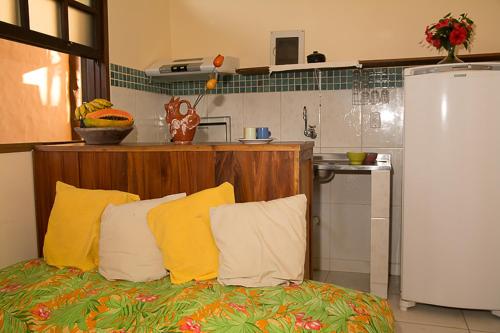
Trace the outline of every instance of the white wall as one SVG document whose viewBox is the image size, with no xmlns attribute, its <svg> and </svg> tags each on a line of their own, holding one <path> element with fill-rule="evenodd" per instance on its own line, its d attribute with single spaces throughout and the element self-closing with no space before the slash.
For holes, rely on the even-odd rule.
<svg viewBox="0 0 500 333">
<path fill-rule="evenodd" d="M 116 64 L 142 70 L 159 59 L 169 59 L 171 55 L 170 29 L 171 25 L 170 14 L 170 0 L 149 0 L 145 1 L 127 0 L 108 0 L 109 42 L 110 63 Z M 158 117 L 164 114 L 163 104 L 167 102 L 167 96 L 160 94 L 111 86 L 110 98 L 117 108 L 126 110 L 134 115 L 136 128 L 124 141 L 131 142 L 137 141 L 144 142 L 161 141 L 165 132 L 158 128 Z"/>
<path fill-rule="evenodd" d="M 153 62 L 162 58 L 168 59 L 171 55 L 170 30 L 171 23 L 170 18 L 170 0 L 149 0 L 145 1 L 129 0 L 108 0 L 108 7 L 109 50 L 110 62 L 116 64 L 143 70 Z"/>
<path fill-rule="evenodd" d="M 32 152 L 21 152 L 19 153 L 10 153 L 0 154 L 0 184 L 2 184 L 2 188 L 0 192 L 0 268 L 10 265 L 22 260 L 37 257 L 36 227 L 33 183 Z"/>
<path fill-rule="evenodd" d="M 424 28 L 451 11 L 455 16 L 467 11 L 477 24 L 476 34 L 472 46 L 472 53 L 485 53 L 500 52 L 500 39 L 498 35 L 500 28 L 500 21 L 497 17 L 500 10 L 500 0 L 481 0 L 477 1 L 461 0 L 425 0 L 413 1 L 391 0 L 317 0 L 313 1 L 295 0 L 184 0 L 171 2 L 170 16 L 171 42 L 171 55 L 176 58 L 222 54 L 233 55 L 240 58 L 242 67 L 267 66 L 270 60 L 270 32 L 284 30 L 305 30 L 305 55 L 315 50 L 321 51 L 327 56 L 327 60 L 361 60 L 435 56 L 437 52 L 420 44 L 424 37 Z M 467 51 L 461 50 L 461 55 Z"/>
</svg>

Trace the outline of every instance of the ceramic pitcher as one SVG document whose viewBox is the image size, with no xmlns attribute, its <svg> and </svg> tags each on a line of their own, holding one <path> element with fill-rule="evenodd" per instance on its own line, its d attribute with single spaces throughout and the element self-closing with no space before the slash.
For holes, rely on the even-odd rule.
<svg viewBox="0 0 500 333">
<path fill-rule="evenodd" d="M 177 144 L 187 144 L 192 142 L 196 129 L 200 122 L 200 118 L 193 107 L 191 105 L 189 101 L 185 100 L 179 100 L 181 99 L 172 97 L 170 101 L 165 105 L 166 115 L 166 121 L 169 127 L 169 131 L 173 142 Z M 184 102 L 187 107 L 187 111 L 184 115 L 180 111 L 180 107 Z"/>
</svg>

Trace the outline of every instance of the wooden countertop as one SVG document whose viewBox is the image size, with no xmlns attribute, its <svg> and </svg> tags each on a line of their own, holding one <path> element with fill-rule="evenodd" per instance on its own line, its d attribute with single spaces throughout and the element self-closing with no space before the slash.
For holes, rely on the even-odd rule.
<svg viewBox="0 0 500 333">
<path fill-rule="evenodd" d="M 134 143 L 114 145 L 87 145 L 83 143 L 76 143 L 49 145 L 39 145 L 35 146 L 35 150 L 40 151 L 74 151 L 105 152 L 114 151 L 118 152 L 123 151 L 187 151 L 297 151 L 312 150 L 315 142 L 309 141 L 286 142 L 274 142 L 267 144 L 244 144 L 232 142 L 230 143 L 223 142 L 205 143 L 182 145 L 170 143 Z"/>
</svg>

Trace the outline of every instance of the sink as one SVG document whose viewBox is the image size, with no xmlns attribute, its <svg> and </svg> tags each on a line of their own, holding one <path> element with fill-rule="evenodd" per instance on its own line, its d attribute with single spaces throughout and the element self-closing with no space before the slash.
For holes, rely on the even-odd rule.
<svg viewBox="0 0 500 333">
<path fill-rule="evenodd" d="M 353 172 L 368 172 L 376 170 L 392 170 L 391 161 L 391 154 L 378 154 L 375 164 L 351 165 L 345 153 L 332 153 L 330 154 L 316 154 L 313 156 L 314 176 L 314 180 L 319 182 L 321 184 L 327 183 L 333 180 L 336 171 Z"/>
<path fill-rule="evenodd" d="M 316 181 L 321 184 L 324 184 L 329 182 L 333 179 L 335 175 L 335 171 L 331 170 L 321 169 L 314 167 L 314 174 L 313 172 L 314 177 L 314 181 Z"/>
<path fill-rule="evenodd" d="M 337 156 L 337 154 L 316 154 L 313 156 L 314 174 L 313 172 L 314 177 L 314 181 L 316 181 L 320 184 L 324 184 L 328 183 L 333 180 L 335 174 L 335 170 L 333 169 L 333 165 L 342 162 L 341 156 Z"/>
</svg>

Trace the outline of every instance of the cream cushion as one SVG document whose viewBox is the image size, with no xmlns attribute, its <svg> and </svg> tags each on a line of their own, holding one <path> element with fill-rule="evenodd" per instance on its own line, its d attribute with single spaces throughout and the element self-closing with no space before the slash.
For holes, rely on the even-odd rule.
<svg viewBox="0 0 500 333">
<path fill-rule="evenodd" d="M 155 280 L 166 276 L 166 271 L 163 264 L 162 254 L 156 243 L 156 241 L 147 224 L 147 214 L 149 210 L 161 204 L 185 197 L 185 193 L 171 195 L 156 199 L 139 201 L 128 204 L 118 205 L 108 204 L 101 217 L 101 227 L 99 253 L 99 271 L 107 280 L 125 280 L 139 282 Z"/>
<path fill-rule="evenodd" d="M 258 287 L 273 286 L 289 282 L 298 283 L 303 282 L 306 245 L 306 220 L 307 200 L 304 194 L 265 202 L 253 202 L 219 206 L 211 209 L 210 213 L 212 230 L 219 252 L 219 258 L 218 281 L 224 285 L 239 285 L 247 287 Z"/>
</svg>

